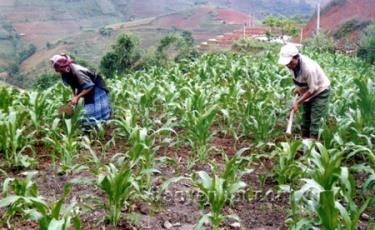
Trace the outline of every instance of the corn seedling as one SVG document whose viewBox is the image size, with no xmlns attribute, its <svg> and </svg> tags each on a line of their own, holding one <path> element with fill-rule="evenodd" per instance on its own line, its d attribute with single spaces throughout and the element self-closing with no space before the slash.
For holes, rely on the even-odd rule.
<svg viewBox="0 0 375 230">
<path fill-rule="evenodd" d="M 345 204 L 345 206 L 338 201 L 336 201 L 336 207 L 339 211 L 345 227 L 345 229 L 355 230 L 357 226 L 360 216 L 368 206 L 370 202 L 374 202 L 375 198 L 370 196 L 366 199 L 359 208 L 354 201 L 355 186 L 355 182 L 347 167 L 341 167 L 340 182 L 341 187 L 340 190 L 340 194 Z"/>
<path fill-rule="evenodd" d="M 280 185 L 286 183 L 295 181 L 299 177 L 303 176 L 303 172 L 300 165 L 299 165 L 297 159 L 296 161 L 296 156 L 298 151 L 302 145 L 301 141 L 297 140 L 289 143 L 284 141 L 274 152 L 273 157 L 277 159 L 277 164 L 274 165 L 272 169 L 272 174 Z"/>
<path fill-rule="evenodd" d="M 105 167 L 105 172 L 98 175 L 97 182 L 98 187 L 104 191 L 107 196 L 107 200 L 105 203 L 105 207 L 107 211 L 107 219 L 111 224 L 115 226 L 119 223 L 121 216 L 121 208 L 126 207 L 129 199 L 134 192 L 134 191 L 139 190 L 138 186 L 133 178 L 131 170 L 129 165 L 124 165 L 119 170 L 114 164 L 110 164 Z"/>
<path fill-rule="evenodd" d="M 16 197 L 22 198 L 20 197 L 38 197 L 38 188 L 36 184 L 32 181 L 32 177 L 37 173 L 35 172 L 28 172 L 25 178 L 20 179 L 16 178 L 6 178 L 3 183 L 3 187 L 2 192 L 3 199 L 0 200 L 0 207 L 6 206 L 8 201 L 13 199 Z M 11 226 L 10 222 L 11 218 L 17 214 L 17 213 L 24 214 L 24 210 L 29 206 L 24 203 L 22 199 L 18 199 L 12 203 L 10 203 L 6 210 L 4 215 L 3 215 L 2 219 L 6 221 L 8 228 Z"/>
<path fill-rule="evenodd" d="M 198 110 L 194 110 L 186 114 L 186 120 L 184 120 L 184 125 L 187 131 L 187 137 L 192 146 L 194 153 L 197 154 L 199 160 L 204 162 L 207 158 L 208 144 L 209 139 L 213 134 L 209 129 L 212 125 L 215 119 L 216 115 L 218 111 L 216 107 L 212 107 L 207 109 L 207 110 L 203 112 L 199 112 Z"/>
<path fill-rule="evenodd" d="M 216 175 L 211 177 L 204 171 L 200 171 L 193 174 L 192 179 L 193 182 L 198 189 L 201 195 L 200 204 L 202 209 L 207 203 L 210 207 L 210 211 L 208 214 L 204 214 L 198 222 L 194 227 L 194 229 L 200 229 L 205 221 L 208 220 L 211 224 L 213 229 L 218 229 L 221 222 L 226 219 L 233 219 L 238 220 L 238 216 L 230 215 L 226 216 L 221 213 L 221 211 L 225 204 L 230 201 L 230 199 L 234 194 L 239 192 L 247 186 L 244 182 L 240 181 L 233 183 L 228 184 L 225 179 Z"/>
<path fill-rule="evenodd" d="M 37 132 L 41 132 L 43 130 L 42 126 L 46 123 L 51 116 L 49 115 L 53 113 L 54 108 L 50 109 L 51 102 L 50 104 L 47 99 L 49 97 L 49 93 L 47 92 L 42 93 L 38 92 L 31 92 L 29 95 L 29 99 L 27 107 L 25 109 L 29 114 L 33 125 L 37 131 Z"/>
<path fill-rule="evenodd" d="M 41 200 L 42 199 L 36 200 L 37 199 L 31 200 L 32 209 L 28 210 L 27 213 L 30 219 L 38 221 L 39 227 L 40 230 L 47 230 L 54 229 L 65 230 L 70 229 L 71 221 L 73 224 L 73 229 L 78 230 L 82 227 L 80 227 L 79 209 L 74 202 L 67 207 L 63 207 L 65 199 L 69 195 L 71 186 L 67 183 L 64 187 L 62 197 L 57 201 L 49 205 Z"/>
<path fill-rule="evenodd" d="M 74 166 L 74 161 L 79 148 L 80 143 L 76 138 L 76 133 L 77 129 L 76 124 L 73 124 L 71 119 L 64 119 L 65 129 L 65 134 L 61 132 L 61 130 L 57 128 L 59 120 L 55 120 L 53 125 L 52 132 L 49 137 L 44 138 L 45 143 L 52 148 L 53 153 L 52 154 L 53 160 L 55 163 L 55 156 L 60 154 L 61 164 L 61 169 L 63 172 L 68 171 Z"/>
<path fill-rule="evenodd" d="M 27 168 L 35 163 L 35 159 L 23 154 L 27 148 L 33 151 L 32 146 L 25 144 L 25 140 L 24 135 L 25 127 L 21 128 L 17 118 L 17 114 L 14 110 L 10 110 L 9 114 L 4 118 L 0 121 L 0 125 L 1 147 L 4 152 L 4 156 L 10 167 L 23 167 Z"/>
</svg>

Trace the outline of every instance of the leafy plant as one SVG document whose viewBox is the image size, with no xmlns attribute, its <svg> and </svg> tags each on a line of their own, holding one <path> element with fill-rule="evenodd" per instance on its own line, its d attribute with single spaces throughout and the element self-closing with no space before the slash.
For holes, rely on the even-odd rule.
<svg viewBox="0 0 375 230">
<path fill-rule="evenodd" d="M 16 178 L 6 178 L 3 183 L 3 187 L 2 192 L 3 199 L 0 200 L 0 207 L 7 206 L 7 202 L 13 199 L 14 196 L 19 197 L 38 197 L 38 188 L 36 184 L 32 181 L 32 177 L 37 173 L 35 172 L 27 172 L 25 178 L 20 179 Z M 12 217 L 19 213 L 24 213 L 24 210 L 29 206 L 24 203 L 22 199 L 20 199 L 8 205 L 5 213 L 1 219 L 5 220 L 9 228 L 11 226 L 10 221 Z"/>
<path fill-rule="evenodd" d="M 17 118 L 18 115 L 16 111 L 10 110 L 5 119 L 0 120 L 0 134 L 1 138 L 0 145 L 1 149 L 4 151 L 4 155 L 5 159 L 11 167 L 23 167 L 27 168 L 35 163 L 35 159 L 23 154 L 27 149 L 33 150 L 31 146 L 27 144 L 25 146 L 25 142 L 24 133 L 25 127 L 21 128 Z"/>
<path fill-rule="evenodd" d="M 121 216 L 121 209 L 126 206 L 129 199 L 134 191 L 139 189 L 132 175 L 129 165 L 125 165 L 119 169 L 113 164 L 108 164 L 110 165 L 105 166 L 105 172 L 98 175 L 97 182 L 98 187 L 102 189 L 106 193 L 107 197 L 107 201 L 105 203 L 105 207 L 107 211 L 107 218 L 109 222 L 115 226 L 119 223 Z"/>
<path fill-rule="evenodd" d="M 204 171 L 200 171 L 195 174 L 193 174 L 192 179 L 194 183 L 199 189 L 199 191 L 204 198 L 200 200 L 201 209 L 208 203 L 210 207 L 210 213 L 203 215 L 196 225 L 195 224 L 194 229 L 200 229 L 207 218 L 212 225 L 213 229 L 218 229 L 221 222 L 225 219 L 233 219 L 238 220 L 238 216 L 230 215 L 227 216 L 222 214 L 221 211 L 224 206 L 234 194 L 245 188 L 246 186 L 245 182 L 240 181 L 232 183 L 226 183 L 225 179 L 216 175 L 211 177 Z"/>
<path fill-rule="evenodd" d="M 272 174 L 276 179 L 279 184 L 292 183 L 299 177 L 303 176 L 303 171 L 298 163 L 296 159 L 298 152 L 302 145 L 302 141 L 299 140 L 291 142 L 282 142 L 280 147 L 277 147 L 273 155 L 273 158 L 276 158 L 278 163 L 273 166 L 272 170 Z"/>
<path fill-rule="evenodd" d="M 7 193 L 11 191 L 16 194 L 9 195 L 0 200 L 0 208 L 7 207 L 8 221 L 8 226 L 10 226 L 9 219 L 16 213 L 21 213 L 25 218 L 38 221 L 39 229 L 44 230 L 52 229 L 67 230 L 70 225 L 70 222 L 73 221 L 74 230 L 80 229 L 79 211 L 74 202 L 65 208 L 62 216 L 61 212 L 65 199 L 70 192 L 70 184 L 65 184 L 63 194 L 59 201 L 53 202 L 50 206 L 44 201 L 42 197 L 38 196 L 37 185 L 30 180 L 34 174 L 29 174 L 26 178 L 22 180 L 14 179 L 16 180 L 8 180 L 5 186 Z"/>
</svg>

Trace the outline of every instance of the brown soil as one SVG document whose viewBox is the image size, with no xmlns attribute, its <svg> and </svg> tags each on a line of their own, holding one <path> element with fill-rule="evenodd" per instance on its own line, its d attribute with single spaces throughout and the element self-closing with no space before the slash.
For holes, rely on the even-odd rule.
<svg viewBox="0 0 375 230">
<path fill-rule="evenodd" d="M 81 178 L 85 183 L 72 185 L 71 192 L 65 202 L 66 206 L 74 200 L 80 205 L 84 204 L 90 207 L 81 213 L 81 224 L 83 229 L 163 229 L 163 226 L 167 221 L 173 225 L 172 229 L 191 229 L 200 217 L 197 193 L 189 181 L 181 181 L 170 186 L 167 192 L 163 193 L 160 205 L 160 210 L 152 205 L 143 204 L 138 200 L 134 201 L 131 206 L 124 210 L 124 215 L 131 215 L 135 220 L 131 221 L 124 218 L 116 228 L 104 222 L 105 210 L 97 203 L 106 197 L 94 184 L 96 177 L 87 169 L 63 175 L 58 175 L 52 165 L 50 158 L 40 155 L 38 159 L 39 163 L 37 169 L 38 173 L 33 179 L 38 185 L 40 194 L 48 201 L 56 200 L 61 196 L 64 184 L 75 178 Z M 263 168 L 257 167 L 256 172 L 243 178 L 254 191 L 254 198 L 248 199 L 244 196 L 236 197 L 234 204 L 225 206 L 224 213 L 229 214 L 237 214 L 241 219 L 241 225 L 246 229 L 286 229 L 284 223 L 286 212 L 288 208 L 288 196 L 279 196 L 272 194 L 265 196 L 263 195 L 276 184 L 268 181 L 262 188 L 256 175 L 265 173 Z M 171 177 L 186 176 L 195 171 L 203 170 L 210 172 L 210 165 L 200 162 L 196 163 L 192 169 L 187 168 L 187 162 L 192 151 L 190 146 L 185 143 L 176 148 L 161 147 L 157 152 L 156 156 L 168 156 L 177 161 L 178 165 L 171 165 L 163 164 L 159 166 L 160 174 L 155 175 L 153 179 L 153 185 L 156 189 L 162 182 Z M 222 149 L 228 156 L 232 156 L 240 147 L 248 146 L 247 139 L 242 139 L 237 142 L 231 137 L 217 134 L 210 140 L 210 144 L 217 149 Z M 125 152 L 128 147 L 123 140 L 116 140 L 116 146 L 112 146 L 106 154 L 102 156 L 102 162 L 108 162 L 113 155 L 119 152 Z M 16 218 L 11 222 L 19 229 L 38 229 L 38 224 L 28 221 L 21 221 Z M 82 150 L 79 154 L 78 162 L 86 162 L 89 154 Z M 102 142 L 108 141 L 112 135 L 113 129 L 108 130 Z M 10 172 L 7 177 L 19 177 L 21 172 Z M 229 230 L 230 221 L 226 221 L 221 227 Z M 222 168 L 222 158 L 216 157 L 217 165 Z M 100 150 L 100 146 L 94 146 L 95 150 Z M 4 175 L 0 175 L 0 180 L 4 179 Z M 204 229 L 210 229 L 208 225 Z"/>
</svg>

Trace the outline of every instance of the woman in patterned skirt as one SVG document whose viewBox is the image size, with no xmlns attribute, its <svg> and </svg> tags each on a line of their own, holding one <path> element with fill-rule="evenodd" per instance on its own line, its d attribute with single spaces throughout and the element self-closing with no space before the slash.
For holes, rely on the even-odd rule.
<svg viewBox="0 0 375 230">
<path fill-rule="evenodd" d="M 54 55 L 50 60 L 50 62 L 55 71 L 61 74 L 63 82 L 71 87 L 74 96 L 68 102 L 76 106 L 80 98 L 84 98 L 84 117 L 82 120 L 83 125 L 95 125 L 97 121 L 110 119 L 111 111 L 108 98 L 108 90 L 105 85 L 104 81 L 100 75 L 80 65 L 74 63 L 68 55 L 63 54 L 61 55 Z"/>
</svg>

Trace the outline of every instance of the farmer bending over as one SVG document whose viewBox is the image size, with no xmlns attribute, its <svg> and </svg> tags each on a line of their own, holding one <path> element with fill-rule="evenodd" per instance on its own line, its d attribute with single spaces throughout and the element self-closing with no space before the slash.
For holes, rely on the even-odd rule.
<svg viewBox="0 0 375 230">
<path fill-rule="evenodd" d="M 320 125 L 321 118 L 323 118 L 327 115 L 329 100 L 329 92 L 330 82 L 326 75 L 318 63 L 306 56 L 299 53 L 299 51 L 293 44 L 287 44 L 281 48 L 280 55 L 278 62 L 279 64 L 287 66 L 292 76 L 295 86 L 293 93 L 299 96 L 294 102 L 291 109 L 297 112 L 298 106 L 301 102 L 303 105 L 302 138 L 306 138 L 317 139 Z"/>
<path fill-rule="evenodd" d="M 93 71 L 91 71 L 84 67 L 74 63 L 68 55 L 63 54 L 61 55 L 54 55 L 50 60 L 50 62 L 55 71 L 61 74 L 63 82 L 71 87 L 74 96 L 67 102 L 76 106 L 80 98 L 84 98 L 84 117 L 81 121 L 84 126 L 96 125 L 96 121 L 103 120 L 107 120 L 110 118 L 111 110 L 108 98 L 108 90 L 105 85 L 104 81 L 101 76 Z"/>
</svg>

